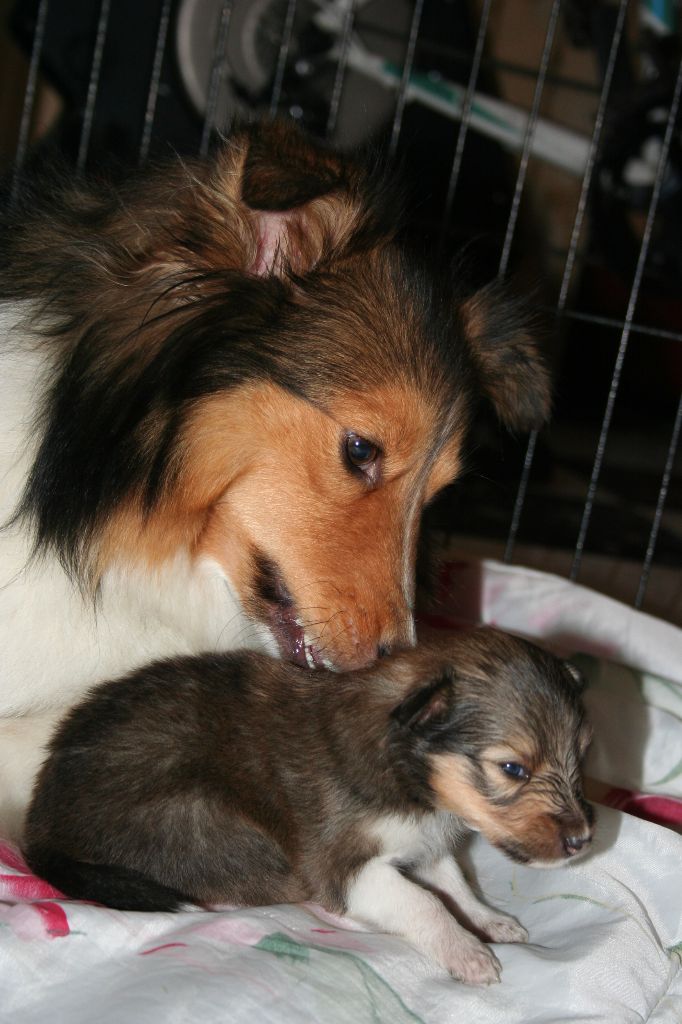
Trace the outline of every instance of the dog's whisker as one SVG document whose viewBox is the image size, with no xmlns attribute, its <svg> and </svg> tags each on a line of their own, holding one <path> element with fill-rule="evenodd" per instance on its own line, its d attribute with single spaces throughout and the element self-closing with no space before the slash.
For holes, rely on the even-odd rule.
<svg viewBox="0 0 682 1024">
<path fill-rule="evenodd" d="M 330 624 L 337 618 L 345 614 L 343 610 L 339 610 L 334 612 L 330 615 L 322 619 L 312 621 L 306 620 L 305 625 L 307 629 L 310 626 L 317 626 L 321 625 L 326 628 Z"/>
</svg>

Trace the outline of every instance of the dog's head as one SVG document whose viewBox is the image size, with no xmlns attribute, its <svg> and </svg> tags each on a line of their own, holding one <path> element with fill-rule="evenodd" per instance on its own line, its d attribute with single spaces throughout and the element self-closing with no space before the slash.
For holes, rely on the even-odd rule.
<svg viewBox="0 0 682 1024">
<path fill-rule="evenodd" d="M 414 578 L 419 521 L 423 506 L 460 473 L 467 430 L 475 402 L 486 396 L 508 428 L 522 430 L 541 425 L 549 407 L 548 377 L 515 302 L 494 285 L 464 299 L 448 275 L 435 276 L 395 242 L 395 202 L 391 184 L 303 138 L 292 126 L 254 126 L 237 134 L 212 161 L 158 174 L 116 198 L 77 191 L 56 199 L 38 245 L 30 231 L 14 232 L 16 287 L 28 297 L 40 294 L 67 355 L 65 373 L 56 383 L 40 448 L 21 510 L 36 518 L 39 543 L 53 543 L 70 569 L 99 578 L 111 563 L 158 565 L 182 550 L 222 571 L 283 656 L 310 666 L 353 669 L 367 665 L 390 648 L 414 643 Z"/>
<path fill-rule="evenodd" d="M 494 286 L 462 301 L 450 281 L 439 280 L 395 245 L 387 186 L 284 128 L 256 132 L 245 143 L 241 193 L 256 239 L 253 270 L 263 291 L 279 286 L 282 306 L 273 331 L 265 330 L 262 344 L 274 352 L 275 372 L 245 383 L 238 393 L 218 394 L 200 408 L 191 429 L 203 437 L 209 421 L 219 447 L 234 452 L 222 478 L 227 483 L 213 507 L 201 545 L 226 569 L 251 615 L 268 628 L 282 655 L 307 665 L 356 670 L 389 650 L 414 643 L 414 603 L 417 538 L 423 506 L 460 474 L 468 424 L 477 397 L 487 395 L 508 427 L 523 429 L 540 424 L 548 410 L 548 379 L 513 301 Z M 240 409 L 238 430 L 233 428 L 235 407 Z"/>
<path fill-rule="evenodd" d="M 491 630 L 481 630 L 452 641 L 440 657 L 440 669 L 431 683 L 413 690 L 392 713 L 403 763 L 413 767 L 414 781 L 437 807 L 452 812 L 518 863 L 534 866 L 549 866 L 575 857 L 589 848 L 593 830 L 594 812 L 582 795 L 581 763 L 592 735 L 579 698 L 583 684 L 575 668 L 531 644 Z"/>
</svg>

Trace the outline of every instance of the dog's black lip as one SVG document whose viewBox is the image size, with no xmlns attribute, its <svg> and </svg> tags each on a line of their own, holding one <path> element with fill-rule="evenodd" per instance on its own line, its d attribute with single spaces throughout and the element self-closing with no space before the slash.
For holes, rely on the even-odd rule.
<svg viewBox="0 0 682 1024">
<path fill-rule="evenodd" d="M 294 608 L 294 601 L 285 583 L 281 572 L 275 562 L 261 553 L 255 556 L 255 586 L 258 596 L 269 605 L 274 605 L 285 609 Z"/>
<path fill-rule="evenodd" d="M 265 606 L 265 619 L 277 643 L 282 657 L 302 667 L 313 668 L 323 665 L 319 652 L 312 644 L 306 643 L 304 630 L 297 615 L 295 603 L 285 583 L 281 572 L 275 562 L 260 553 L 256 558 L 255 586 L 259 602 Z"/>
</svg>

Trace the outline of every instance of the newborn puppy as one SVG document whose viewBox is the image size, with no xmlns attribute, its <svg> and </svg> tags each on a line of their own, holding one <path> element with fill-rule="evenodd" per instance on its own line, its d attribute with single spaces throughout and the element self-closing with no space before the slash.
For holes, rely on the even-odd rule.
<svg viewBox="0 0 682 1024">
<path fill-rule="evenodd" d="M 511 918 L 481 904 L 466 883 L 452 853 L 467 830 L 478 830 L 516 862 L 541 866 L 571 860 L 591 843 L 593 815 L 581 792 L 580 764 L 591 735 L 581 707 L 579 679 L 565 663 L 527 642 L 483 629 L 447 636 L 353 674 L 311 673 L 256 653 L 227 653 L 158 662 L 99 688 L 67 716 L 51 744 L 28 814 L 25 854 L 33 870 L 68 895 L 126 909 L 171 911 L 186 902 L 252 905 L 310 901 L 404 937 L 465 983 L 491 983 L 499 979 L 500 965 L 492 951 L 453 916 L 435 892 L 439 892 L 476 931 L 492 941 L 525 941 L 527 932 Z"/>
</svg>

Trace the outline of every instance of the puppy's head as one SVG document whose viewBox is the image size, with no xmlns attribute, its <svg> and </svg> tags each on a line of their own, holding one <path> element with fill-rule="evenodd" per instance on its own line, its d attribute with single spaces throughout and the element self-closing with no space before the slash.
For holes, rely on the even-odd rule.
<svg viewBox="0 0 682 1024">
<path fill-rule="evenodd" d="M 416 784 L 421 785 L 434 805 L 455 814 L 516 862 L 534 866 L 548 866 L 573 858 L 589 849 L 595 814 L 583 797 L 580 765 L 592 735 L 579 698 L 583 683 L 573 667 L 529 643 L 489 630 L 482 630 L 454 640 L 450 655 L 441 659 L 439 672 L 430 683 L 411 692 L 392 713 L 408 752 L 403 755 L 403 762 L 414 766 Z"/>
</svg>

